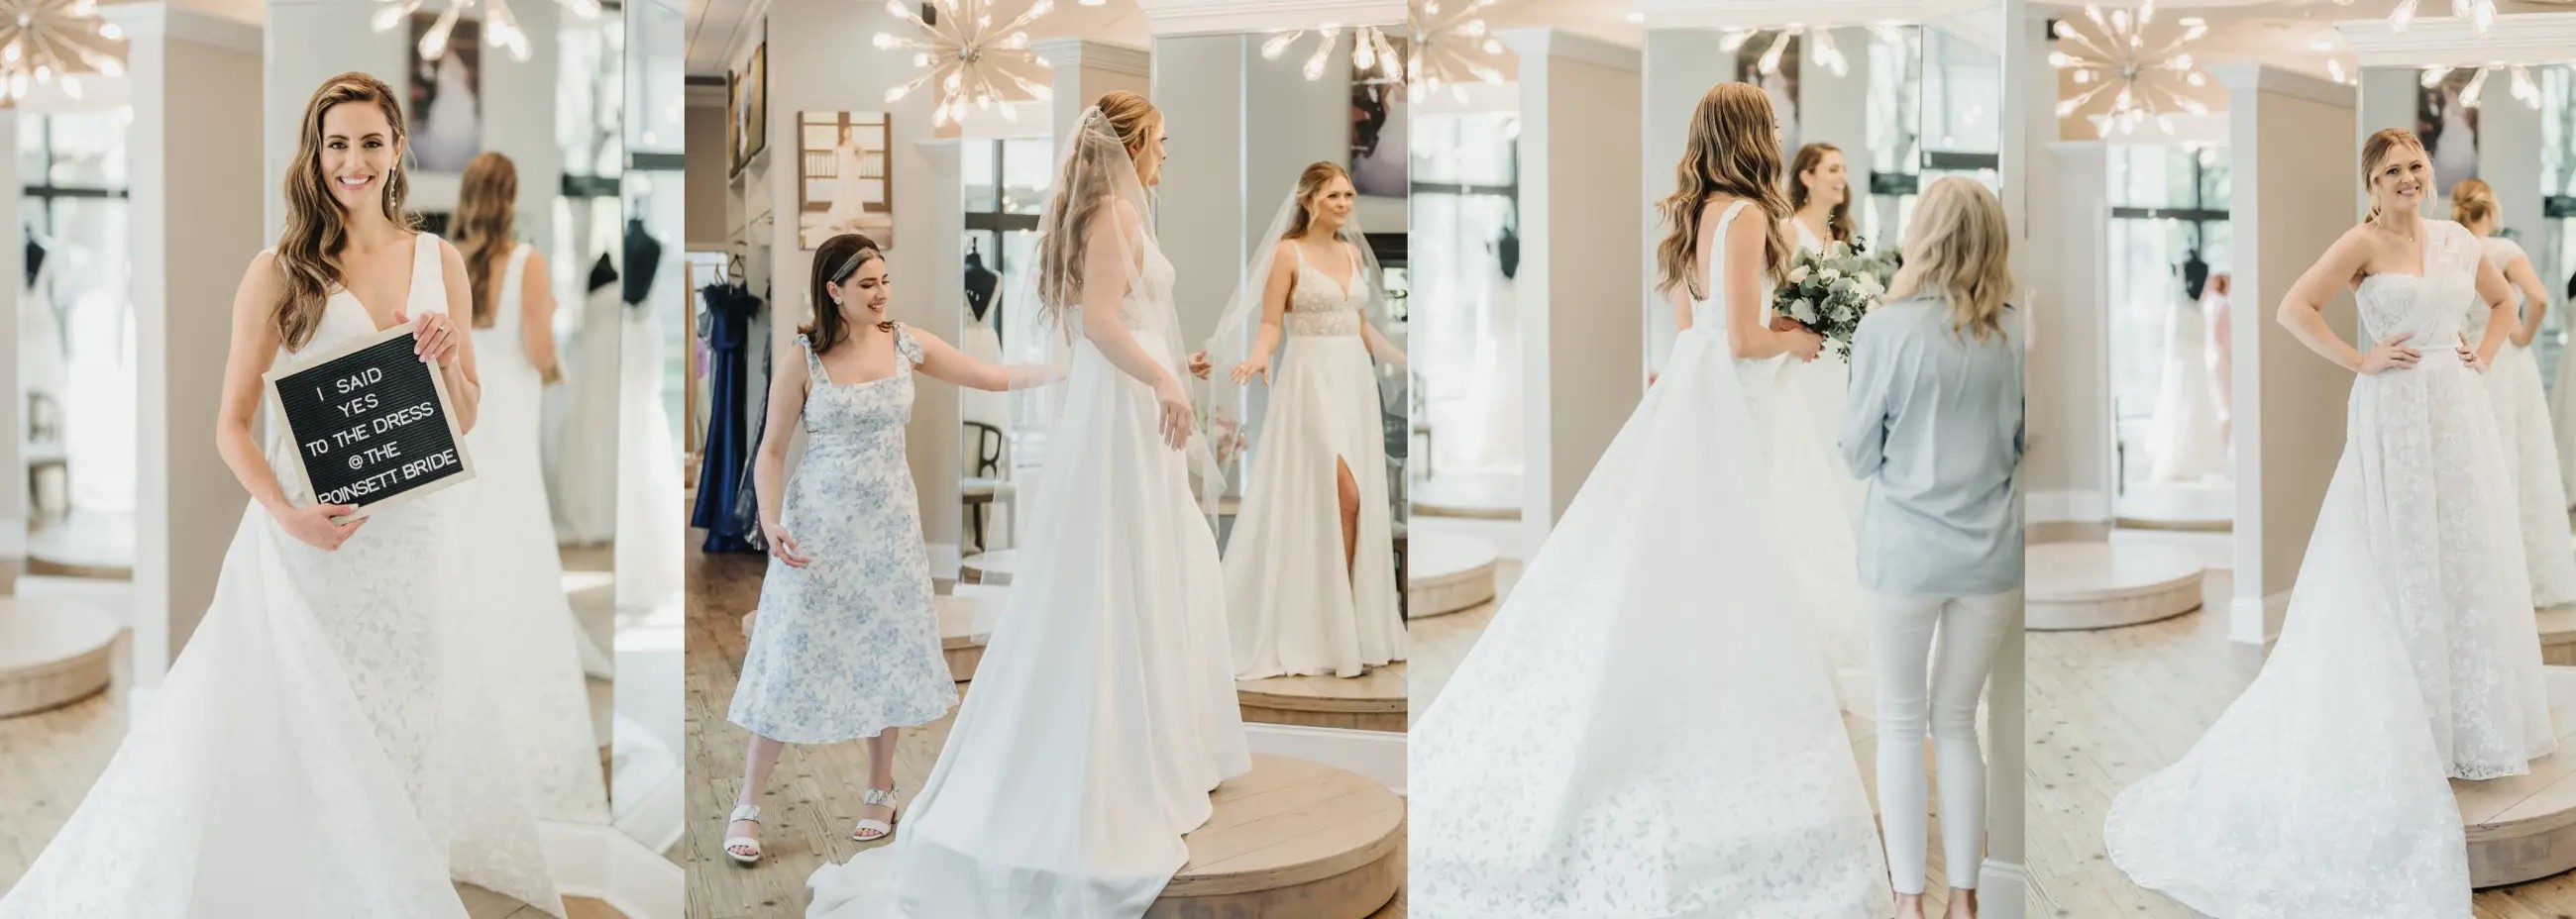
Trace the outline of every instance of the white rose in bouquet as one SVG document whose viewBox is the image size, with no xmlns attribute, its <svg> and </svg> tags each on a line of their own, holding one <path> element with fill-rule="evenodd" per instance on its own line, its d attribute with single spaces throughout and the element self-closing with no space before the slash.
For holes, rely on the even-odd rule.
<svg viewBox="0 0 2576 919">
<path fill-rule="evenodd" d="M 1819 277 L 1824 281 L 1830 283 L 1842 277 L 1841 272 L 1837 269 L 1830 267 L 1824 268 Z"/>
<path fill-rule="evenodd" d="M 1792 284 L 1803 283 L 1810 273 L 1808 265 L 1801 264 L 1794 267 L 1787 277 L 1787 281 Z"/>
<path fill-rule="evenodd" d="M 1802 298 L 1791 303 L 1791 316 L 1799 322 L 1812 325 L 1818 320 L 1819 315 L 1814 302 L 1808 299 Z"/>
</svg>

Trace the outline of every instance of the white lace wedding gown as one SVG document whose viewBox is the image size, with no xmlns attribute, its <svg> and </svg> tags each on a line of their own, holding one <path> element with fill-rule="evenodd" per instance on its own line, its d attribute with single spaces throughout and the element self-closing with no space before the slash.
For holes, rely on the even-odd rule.
<svg viewBox="0 0 2576 919">
<path fill-rule="evenodd" d="M 2447 347 L 2461 331 L 2461 302 L 2472 298 L 2479 243 L 2455 222 L 2424 221 L 2424 273 L 2371 275 L 2355 292 L 2365 331 L 2375 341 L 2406 332 L 2423 345 L 2418 366 L 2357 377 L 2352 387 L 2346 446 L 2328 487 L 2277 644 L 2257 677 L 2182 759 L 2119 793 L 2103 829 L 2108 855 L 2135 882 L 2216 917 L 2469 917 L 2469 883 L 2461 815 L 2446 777 L 2478 779 L 2515 775 L 2553 748 L 2534 619 L 2504 465 L 2484 384 Z"/>
<path fill-rule="evenodd" d="M 1727 349 L 1722 302 L 1701 301 L 1656 382 L 1609 447 L 1482 637 L 1414 727 L 1409 748 L 1410 908 L 1419 919 L 1736 919 L 1883 919 L 1893 900 L 1875 822 L 1820 653 L 1777 534 L 1782 513 L 1763 450 L 1779 360 L 1736 361 Z M 1715 237 L 1747 207 L 1739 201 L 1719 219 Z M 1711 253 L 1709 279 L 1724 277 L 1722 253 Z"/>
<path fill-rule="evenodd" d="M 2228 453 L 2216 391 L 2210 377 L 2205 313 L 2199 303 L 2178 299 L 2167 316 L 2165 355 L 2147 437 L 2151 481 L 2188 482 L 2226 473 Z"/>
<path fill-rule="evenodd" d="M 1306 261 L 1302 246 L 1291 245 L 1298 260 L 1295 285 L 1281 320 L 1286 335 L 1250 466 L 1246 494 L 1223 559 L 1235 678 L 1330 674 L 1350 678 L 1404 657 L 1404 626 L 1397 607 L 1382 417 L 1376 370 L 1361 334 L 1370 281 L 1354 251 L 1345 262 L 1346 285 Z M 1346 564 L 1335 464 L 1347 466 L 1359 490 L 1356 564 Z"/>
<path fill-rule="evenodd" d="M 466 435 L 477 478 L 458 487 L 467 571 L 464 635 L 484 671 L 490 691 L 536 785 L 540 816 L 565 822 L 604 823 L 607 819 L 606 792 L 580 646 L 583 639 L 569 602 L 540 460 L 542 381 L 521 336 L 524 266 L 533 249 L 522 243 L 506 258 L 491 326 L 472 329 L 481 394 L 475 427 Z"/>
<path fill-rule="evenodd" d="M 1157 431 L 1159 405 L 1150 388 L 1116 368 L 1087 338 L 1073 347 L 1064 406 L 1052 425 L 1047 455 L 1031 493 L 1047 496 L 1024 515 L 1020 559 L 1001 617 L 939 759 L 891 843 L 814 872 L 808 919 L 1133 919 L 1143 914 L 1188 856 L 1181 838 L 1212 815 L 1208 791 L 1251 768 L 1230 671 L 1221 568 L 1212 534 L 1191 494 L 1186 454 L 1164 445 Z M 1139 344 L 1158 362 L 1179 371 L 1170 263 L 1148 243 L 1142 278 L 1123 311 Z"/>
<path fill-rule="evenodd" d="M 2537 361 L 2529 348 L 2507 341 L 2500 346 L 2492 367 L 2484 376 L 2498 425 L 2499 437 L 2523 539 L 2534 607 L 2545 608 L 2576 603 L 2576 536 L 2572 536 L 2565 491 L 2558 474 L 2559 457 Z M 2524 253 L 2511 239 L 2491 237 L 2481 240 L 2485 257 L 2500 268 Z M 2464 328 L 2475 342 L 2490 313 L 2483 299 L 2472 296 L 2464 301 Z M 2522 292 L 2515 288 L 2516 310 L 2521 308 Z"/>
<path fill-rule="evenodd" d="M 500 723 L 462 624 L 461 495 L 453 488 L 376 514 L 336 552 L 325 552 L 289 536 L 262 507 L 250 503 L 226 554 L 212 603 L 109 764 L 58 835 L 0 902 L 0 919 L 465 919 L 450 878 L 509 895 L 560 917 L 563 913 L 540 847 L 525 765 Z M 313 338 L 299 351 L 280 351 L 276 364 L 377 331 L 366 308 L 345 290 L 330 295 Z M 421 233 L 407 302 L 410 315 L 446 310 L 437 239 Z M 280 422 L 271 418 L 269 461 L 296 502 L 312 500 Z"/>
</svg>

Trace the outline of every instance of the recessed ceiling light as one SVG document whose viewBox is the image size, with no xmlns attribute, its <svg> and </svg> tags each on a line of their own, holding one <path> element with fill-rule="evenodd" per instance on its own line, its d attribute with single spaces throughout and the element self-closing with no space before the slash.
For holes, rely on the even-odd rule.
<svg viewBox="0 0 2576 919">
<path fill-rule="evenodd" d="M 2319 39 L 2311 42 L 2308 46 L 2310 50 L 2322 52 L 2331 51 L 2335 49 L 2335 43 L 2330 39 Z"/>
</svg>

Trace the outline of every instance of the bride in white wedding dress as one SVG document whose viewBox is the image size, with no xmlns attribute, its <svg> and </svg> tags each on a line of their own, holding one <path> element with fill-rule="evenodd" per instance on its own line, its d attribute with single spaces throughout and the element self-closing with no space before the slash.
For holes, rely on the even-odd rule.
<svg viewBox="0 0 2576 919">
<path fill-rule="evenodd" d="M 1041 332 L 1065 376 L 1036 397 L 1050 410 L 1044 464 L 1032 483 L 1016 571 L 1002 615 L 942 752 L 891 843 L 814 872 L 810 919 L 964 919 L 1133 919 L 1143 914 L 1188 856 L 1181 838 L 1212 815 L 1208 791 L 1251 768 L 1229 664 L 1222 578 L 1214 537 L 1192 493 L 1193 477 L 1214 471 L 1195 440 L 1172 290 L 1174 271 L 1155 243 L 1145 188 L 1158 182 L 1163 157 L 1163 115 L 1139 94 L 1113 90 L 1084 112 L 1066 145 L 1038 243 Z"/>
<path fill-rule="evenodd" d="M 1794 511 L 1775 504 L 1765 444 L 1779 361 L 1815 359 L 1823 340 L 1800 326 L 1769 324 L 1767 293 L 1788 264 L 1777 128 L 1768 98 L 1748 83 L 1717 84 L 1695 109 L 1675 194 L 1662 203 L 1671 232 L 1658 248 L 1658 264 L 1683 328 L 1663 369 L 1481 637 L 1416 725 L 1410 741 L 1410 908 L 1421 919 L 1720 919 L 1885 919 L 1893 901 L 1875 824 L 1823 659 L 1778 538 L 1780 515 Z"/>
<path fill-rule="evenodd" d="M 2471 912 L 2462 816 L 2446 778 L 2477 780 L 2524 774 L 2529 761 L 2554 750 L 2536 629 L 2503 459 L 2481 372 L 2513 326 L 2509 288 L 2461 225 L 2418 216 L 2434 177 L 2422 145 L 2406 130 L 2373 133 L 2362 150 L 2371 217 L 2345 233 L 2298 281 L 2281 303 L 2280 321 L 2316 353 L 2354 371 L 2346 446 L 2328 487 L 2276 646 L 2257 677 L 2181 760 L 2119 793 L 2103 829 L 2108 855 L 2135 882 L 2217 917 L 2364 917 L 2465 919 Z M 2360 351 L 2337 337 L 2319 311 L 2342 285 L 2352 286 L 2371 347 Z M 2474 298 L 2489 306 L 2476 346 L 2466 345 L 2460 305 Z"/>
<path fill-rule="evenodd" d="M 465 919 L 453 881 L 469 882 L 562 916 L 538 836 L 521 757 L 515 756 L 456 625 L 466 572 L 453 551 L 461 534 L 455 488 L 340 524 L 353 507 L 316 504 L 280 422 L 263 445 L 252 434 L 267 370 L 407 321 L 418 322 L 419 353 L 439 359 L 460 423 L 472 426 L 477 395 L 471 340 L 445 317 L 468 310 L 466 269 L 456 249 L 407 225 L 402 120 L 392 89 L 354 72 L 327 80 L 307 105 L 287 186 L 287 222 L 275 249 L 255 258 L 237 293 L 217 429 L 217 447 L 252 499 L 227 551 L 211 605 L 108 766 L 62 830 L 0 904 L 5 919 Z"/>
<path fill-rule="evenodd" d="M 1821 630 L 1843 710 L 1867 717 L 1874 714 L 1875 689 L 1862 610 L 1867 605 L 1859 584 L 1857 530 L 1868 483 L 1851 477 L 1838 459 L 1838 429 L 1848 397 L 1851 360 L 1828 349 L 1813 362 L 1783 362 L 1779 369 L 1780 410 L 1772 413 L 1776 430 L 1770 454 L 1778 494 L 1825 497 L 1785 503 L 1781 521 L 1807 604 Z M 1798 148 L 1784 181 L 1792 213 L 1784 220 L 1798 252 L 1827 253 L 1830 243 L 1854 244 L 1849 183 L 1841 151 L 1830 143 L 1814 142 Z"/>
<path fill-rule="evenodd" d="M 1227 609 L 1236 679 L 1328 674 L 1349 679 L 1404 657 L 1404 625 L 1398 609 L 1382 407 L 1375 358 L 1402 370 L 1405 355 L 1379 332 L 1381 286 L 1376 261 L 1351 216 L 1356 194 L 1349 177 L 1337 163 L 1307 165 L 1261 239 L 1262 245 L 1205 350 L 1233 362 L 1228 378 L 1238 388 L 1258 379 L 1270 387 L 1266 413 L 1252 430 L 1253 448 L 1241 509 L 1224 552 Z M 1204 376 L 1208 368 L 1198 356 L 1191 369 Z M 1272 355 L 1286 343 L 1274 376 Z"/>
<path fill-rule="evenodd" d="M 464 630 L 536 788 L 539 813 L 548 819 L 582 823 L 607 823 L 608 806 L 579 627 L 568 596 L 541 460 L 543 390 L 557 369 L 546 259 L 515 237 L 516 166 L 501 153 L 486 151 L 473 157 L 461 178 L 451 227 L 467 265 L 480 393 L 477 425 L 467 438 L 477 480 L 461 487 L 464 565 L 474 573 L 463 609 L 470 619 Z"/>
<path fill-rule="evenodd" d="M 2479 238 L 2482 254 L 2504 277 L 2515 294 L 2515 331 L 2495 355 L 2493 368 L 2484 376 L 2498 424 L 2498 434 L 2522 535 L 2534 607 L 2546 609 L 2576 602 L 2576 536 L 2572 536 L 2566 496 L 2558 475 L 2559 460 L 2538 364 L 2530 348 L 2548 310 L 2548 299 L 2526 253 L 2512 239 L 2494 235 L 2500 210 L 2490 185 L 2470 178 L 2452 189 L 2454 219 Z M 2467 298 L 2460 304 L 2473 315 L 2484 312 L 2485 304 Z"/>
</svg>

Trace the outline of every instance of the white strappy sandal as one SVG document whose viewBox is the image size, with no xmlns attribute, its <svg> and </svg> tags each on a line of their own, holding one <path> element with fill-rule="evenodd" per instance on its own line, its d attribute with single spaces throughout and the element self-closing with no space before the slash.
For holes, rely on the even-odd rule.
<svg viewBox="0 0 2576 919">
<path fill-rule="evenodd" d="M 731 836 L 722 841 L 725 854 L 734 861 L 743 865 L 755 865 L 762 857 L 761 841 L 757 838 L 746 836 Z M 732 812 L 727 822 L 748 821 L 758 825 L 760 821 L 760 808 L 753 804 L 740 804 Z M 748 855 L 736 851 L 737 848 L 748 848 Z"/>
<path fill-rule="evenodd" d="M 857 821 L 851 838 L 858 842 L 872 842 L 889 838 L 900 815 L 899 811 L 892 819 L 884 821 L 865 819 Z M 869 788 L 865 792 L 862 799 L 863 806 L 883 806 L 892 811 L 896 802 L 893 790 Z"/>
</svg>

